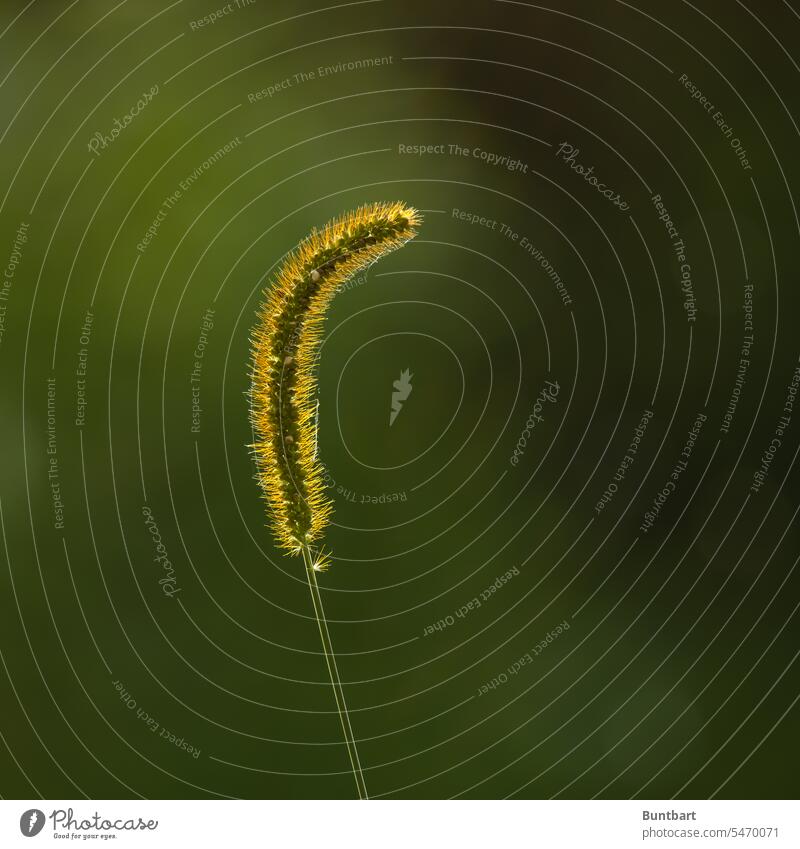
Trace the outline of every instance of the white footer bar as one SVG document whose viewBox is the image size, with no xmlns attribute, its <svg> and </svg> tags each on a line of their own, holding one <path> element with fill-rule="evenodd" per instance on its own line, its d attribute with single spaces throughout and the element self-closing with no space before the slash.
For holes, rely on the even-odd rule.
<svg viewBox="0 0 800 849">
<path fill-rule="evenodd" d="M 421 801 L 128 801 L 124 800 L 78 801 L 1 801 L 0 806 L 0 843 L 1 847 L 73 844 L 175 849 L 179 847 L 236 849 L 243 847 L 320 847 L 324 849 L 508 849 L 606 849 L 625 849 L 629 847 L 751 847 L 800 848 L 800 805 L 795 801 Z"/>
</svg>

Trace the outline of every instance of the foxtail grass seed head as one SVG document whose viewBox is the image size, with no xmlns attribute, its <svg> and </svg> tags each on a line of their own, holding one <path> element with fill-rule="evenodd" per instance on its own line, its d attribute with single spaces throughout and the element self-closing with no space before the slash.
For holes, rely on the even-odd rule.
<svg viewBox="0 0 800 849">
<path fill-rule="evenodd" d="M 251 333 L 251 366 L 250 419 L 255 433 L 254 454 L 258 481 L 266 501 L 271 522 L 279 546 L 294 554 L 318 544 L 332 514 L 333 503 L 325 494 L 324 471 L 316 456 L 316 378 L 315 363 L 327 308 L 340 285 L 385 254 L 400 247 L 415 236 L 422 218 L 417 211 L 398 202 L 368 204 L 333 220 L 320 231 L 314 230 L 283 262 L 257 313 L 257 323 Z M 318 571 L 326 570 L 330 556 L 318 550 L 312 567 Z"/>
</svg>

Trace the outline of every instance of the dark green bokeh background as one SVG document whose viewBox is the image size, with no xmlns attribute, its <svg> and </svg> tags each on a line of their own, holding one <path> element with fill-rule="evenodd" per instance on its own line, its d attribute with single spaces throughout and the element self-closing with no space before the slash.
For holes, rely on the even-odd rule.
<svg viewBox="0 0 800 849">
<path fill-rule="evenodd" d="M 30 228 L 10 294 L 0 352 L 3 550 L 0 572 L 0 792 L 5 797 L 351 797 L 354 791 L 301 565 L 273 548 L 247 450 L 248 335 L 266 273 L 313 227 L 360 203 L 399 198 L 428 212 L 419 238 L 335 299 L 320 363 L 320 453 L 335 485 L 334 567 L 320 580 L 370 794 L 400 797 L 500 796 L 794 797 L 797 748 L 797 411 L 758 495 L 747 491 L 773 434 L 800 351 L 797 333 L 798 20 L 788 4 L 753 9 L 718 1 L 641 10 L 622 3 L 557 2 L 551 9 L 506 3 L 251 3 L 196 31 L 189 25 L 215 8 L 194 0 L 171 4 L 130 2 L 6 3 L 0 13 L 2 37 L 2 253 L 5 264 L 21 221 Z M 660 192 L 689 250 L 698 316 L 687 324 L 677 265 L 650 198 Z M 645 510 L 664 486 L 699 410 L 709 416 L 678 489 L 649 533 L 638 531 Z M 738 370 L 745 277 L 754 284 L 753 358 L 729 434 L 719 430 Z M 56 377 L 56 433 L 65 529 L 55 529 L 47 471 L 47 383 Z M 505 234 L 454 218 L 454 208 L 504 223 L 540 248 L 570 291 L 566 307 L 540 264 Z M 204 172 L 171 210 L 143 254 L 136 248 L 166 197 L 213 153 L 238 136 L 242 143 Z M 646 407 L 655 411 L 639 454 L 610 506 L 594 512 Z M 565 140 L 631 205 L 617 210 L 553 154 Z M 251 103 L 247 96 L 298 73 L 370 57 L 392 57 L 392 63 L 308 80 Z M 457 144 L 519 159 L 527 174 L 492 166 L 471 155 L 401 155 L 398 145 Z M 677 79 L 683 73 L 698 84 L 742 140 L 753 170 L 745 171 L 716 124 Z M 546 378 L 562 386 L 515 468 L 508 461 Z M 179 595 L 165 598 L 142 511 L 151 508 L 174 566 Z M 481 697 L 477 692 L 566 619 L 572 626 L 509 682 Z M 86 424 L 74 426 L 81 325 L 89 308 L 95 314 L 88 357 Z M 201 366 L 201 432 L 193 434 L 190 377 L 204 312 L 216 310 Z M 97 158 L 86 147 L 156 84 L 158 95 Z M 514 566 L 520 572 L 477 610 L 426 637 L 425 628 L 459 609 Z M 160 738 L 119 699 L 119 681 L 140 709 L 201 752 L 198 758 Z M 408 367 L 414 390 L 389 429 L 392 383 Z M 395 493 L 405 500 L 374 504 L 360 498 Z"/>
</svg>

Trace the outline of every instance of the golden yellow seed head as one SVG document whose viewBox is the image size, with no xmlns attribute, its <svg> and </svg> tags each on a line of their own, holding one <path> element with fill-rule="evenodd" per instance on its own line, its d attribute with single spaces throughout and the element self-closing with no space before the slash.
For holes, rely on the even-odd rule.
<svg viewBox="0 0 800 849">
<path fill-rule="evenodd" d="M 353 275 L 414 237 L 421 218 L 417 211 L 400 203 L 377 203 L 363 206 L 329 222 L 321 231 L 313 231 L 282 263 L 258 313 L 258 321 L 251 334 L 251 419 L 256 439 L 252 447 L 257 467 L 257 478 L 269 507 L 273 528 L 280 546 L 294 554 L 319 540 L 332 514 L 332 502 L 325 493 L 324 470 L 316 456 L 316 384 L 315 363 L 326 311 L 338 288 Z M 319 556 L 313 568 L 326 569 L 328 558 Z"/>
</svg>

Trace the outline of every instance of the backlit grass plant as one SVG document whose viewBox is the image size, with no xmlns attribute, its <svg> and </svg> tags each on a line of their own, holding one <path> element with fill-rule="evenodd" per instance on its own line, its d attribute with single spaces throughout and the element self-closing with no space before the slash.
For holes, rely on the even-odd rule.
<svg viewBox="0 0 800 849">
<path fill-rule="evenodd" d="M 359 796 L 368 797 L 326 623 L 315 572 L 327 569 L 330 559 L 322 547 L 322 535 L 331 518 L 333 506 L 325 491 L 324 470 L 317 456 L 317 388 L 316 363 L 326 312 L 337 290 L 360 271 L 413 238 L 422 219 L 416 210 L 396 202 L 366 205 L 330 221 L 321 231 L 313 231 L 282 263 L 258 311 L 257 322 L 251 334 L 251 367 L 250 418 L 255 438 L 252 446 L 257 474 L 277 544 L 291 555 L 302 555 L 320 634 Z"/>
</svg>

